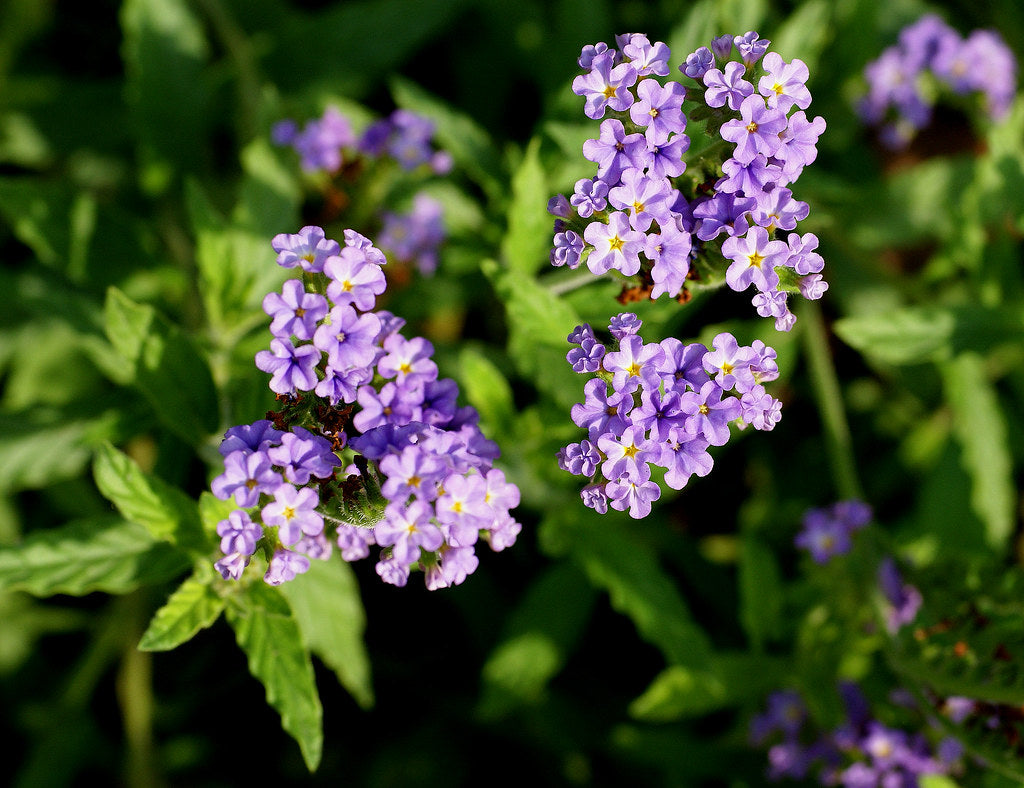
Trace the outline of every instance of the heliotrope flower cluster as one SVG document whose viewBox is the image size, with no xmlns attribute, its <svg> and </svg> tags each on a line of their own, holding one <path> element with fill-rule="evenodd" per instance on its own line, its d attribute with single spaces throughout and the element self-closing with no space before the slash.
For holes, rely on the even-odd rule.
<svg viewBox="0 0 1024 788">
<path fill-rule="evenodd" d="M 814 561 L 819 564 L 826 564 L 832 557 L 848 553 L 852 547 L 852 535 L 868 524 L 872 518 L 872 510 L 868 505 L 858 500 L 847 500 L 838 502 L 829 507 L 809 510 L 804 516 L 801 531 L 795 539 L 796 546 L 807 550 Z"/>
<path fill-rule="evenodd" d="M 348 119 L 334 107 L 328 107 L 321 118 L 310 120 L 301 128 L 292 120 L 281 121 L 272 128 L 272 138 L 276 144 L 293 148 L 299 155 L 302 169 L 308 173 L 328 173 L 342 190 L 329 194 L 327 201 L 342 210 L 351 199 L 347 192 L 358 187 L 360 181 L 385 174 L 396 163 L 406 175 L 422 170 L 437 175 L 447 174 L 452 169 L 452 157 L 445 151 L 436 149 L 433 139 L 435 128 L 432 121 L 407 110 L 397 109 L 388 117 L 373 122 L 357 135 Z M 441 204 L 422 191 L 415 195 L 410 212 L 384 212 L 377 218 L 381 225 L 378 242 L 394 261 L 414 264 L 421 273 L 430 275 L 437 267 L 437 249 L 445 239 Z"/>
<path fill-rule="evenodd" d="M 754 744 L 761 745 L 775 740 L 768 752 L 768 777 L 773 780 L 788 778 L 802 780 L 815 771 L 821 785 L 841 785 L 850 788 L 914 788 L 922 775 L 943 775 L 958 771 L 962 767 L 963 747 L 956 738 L 946 737 L 934 745 L 923 735 L 888 726 L 872 716 L 868 701 L 853 682 L 844 682 L 839 686 L 846 710 L 845 723 L 831 732 L 818 733 L 808 724 L 809 716 L 800 695 L 790 690 L 773 693 L 769 698 L 766 712 L 754 718 L 751 725 L 751 738 Z"/>
<path fill-rule="evenodd" d="M 430 589 L 460 584 L 479 565 L 474 548 L 483 539 L 497 552 L 513 544 L 520 528 L 509 512 L 519 503 L 519 491 L 492 464 L 500 452 L 479 430 L 476 410 L 457 406 L 458 387 L 454 380 L 439 377 L 431 343 L 423 337 L 406 338 L 400 333 L 405 321 L 385 311 L 374 311 L 377 296 L 385 290 L 383 253 L 357 232 L 346 231 L 343 245 L 326 237 L 321 227 L 310 227 L 272 239 L 280 265 L 303 273 L 264 298 L 263 308 L 271 318 L 271 347 L 256 354 L 257 367 L 271 374 L 270 386 L 283 408 L 257 423 L 231 428 L 220 447 L 226 466 L 211 487 L 221 500 L 233 496 L 239 508 L 217 526 L 225 556 L 216 566 L 224 577 L 238 579 L 259 547 L 270 558 L 265 580 L 275 585 L 309 569 L 309 558 L 328 558 L 335 540 L 345 560 L 365 558 L 374 544 L 380 547 L 377 573 L 388 583 L 404 586 L 412 568 L 422 569 Z"/>
<path fill-rule="evenodd" d="M 701 343 L 685 344 L 673 337 L 657 343 L 645 343 L 638 333 L 642 323 L 634 313 L 621 313 L 609 324 L 610 342 L 601 342 L 589 324 L 579 325 L 567 340 L 575 345 L 566 356 L 575 371 L 594 376 L 584 386 L 585 399 L 570 410 L 575 425 L 587 430 L 587 437 L 558 451 L 558 463 L 563 470 L 590 479 L 580 494 L 586 506 L 604 514 L 610 506 L 639 519 L 647 515 L 662 489 L 652 478 L 651 466 L 664 468 L 664 484 L 673 489 L 682 489 L 692 475 L 706 476 L 714 465 L 708 447 L 725 445 L 731 436 L 730 424 L 752 425 L 757 430 L 771 430 L 780 418 L 781 403 L 767 393 L 763 384 L 778 377 L 775 351 L 757 339 L 751 346 L 740 346 L 732 334 L 718 333 L 710 350 Z"/>
<path fill-rule="evenodd" d="M 896 45 L 889 47 L 864 69 L 869 92 L 858 103 L 858 112 L 866 123 L 880 127 L 880 139 L 891 148 L 901 148 L 908 144 L 917 132 L 931 122 L 934 107 L 942 96 L 980 97 L 984 113 L 995 121 L 1006 114 L 1015 94 L 1017 65 L 1014 55 L 997 32 L 990 30 L 975 30 L 965 39 L 936 15 L 926 15 L 901 31 Z"/>
<path fill-rule="evenodd" d="M 602 43 L 584 48 L 578 63 L 585 72 L 573 81 L 572 91 L 584 98 L 587 118 L 601 121 L 598 136 L 583 143 L 583 156 L 597 165 L 597 177 L 577 181 L 572 197 L 557 195 L 548 205 L 556 219 L 551 264 L 576 268 L 583 262 L 597 276 L 614 270 L 627 281 L 621 300 L 667 295 L 686 301 L 690 288 L 726 285 L 739 293 L 754 287 L 753 305 L 761 316 L 774 318 L 777 330 L 790 330 L 796 319 L 787 306 L 790 293 L 799 293 L 810 300 L 820 298 L 827 286 L 820 275 L 824 264 L 815 234 L 796 232 L 797 223 L 809 214 L 809 205 L 795 199 L 789 186 L 817 156 L 816 143 L 826 124 L 822 117 L 809 118 L 808 68 L 801 60 L 785 61 L 754 31 L 741 36 L 723 36 L 686 57 L 682 81 L 658 79 L 669 75 L 670 48 L 639 33 L 616 36 L 617 50 Z M 712 142 L 688 157 L 687 114 L 702 121 Z"/>
</svg>

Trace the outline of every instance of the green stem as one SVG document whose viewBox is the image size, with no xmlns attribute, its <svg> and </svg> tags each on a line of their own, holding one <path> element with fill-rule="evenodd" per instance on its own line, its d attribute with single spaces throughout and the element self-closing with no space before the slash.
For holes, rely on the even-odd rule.
<svg viewBox="0 0 1024 788">
<path fill-rule="evenodd" d="M 152 655 L 136 648 L 144 627 L 146 611 L 142 594 L 137 591 L 123 599 L 130 607 L 125 625 L 122 656 L 116 683 L 116 689 L 123 722 L 124 734 L 128 752 L 125 776 L 126 785 L 134 787 L 155 786 L 162 784 L 154 759 L 153 722 L 154 701 L 152 683 Z"/>
<path fill-rule="evenodd" d="M 826 448 L 836 490 L 842 499 L 864 498 L 857 472 L 856 461 L 837 374 L 828 345 L 828 339 L 819 305 L 813 301 L 802 302 L 799 312 L 799 321 L 814 394 L 821 418 L 825 436 Z"/>
<path fill-rule="evenodd" d="M 596 275 L 586 268 L 583 268 L 574 272 L 570 276 L 558 278 L 558 281 L 554 281 L 546 285 L 546 289 L 553 295 L 560 296 L 581 288 L 598 281 L 607 278 L 606 275 Z"/>
</svg>

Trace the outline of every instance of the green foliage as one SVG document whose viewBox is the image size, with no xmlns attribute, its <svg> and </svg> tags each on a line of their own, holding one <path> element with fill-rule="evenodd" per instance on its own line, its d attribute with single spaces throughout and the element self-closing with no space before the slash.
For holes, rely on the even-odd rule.
<svg viewBox="0 0 1024 788">
<path fill-rule="evenodd" d="M 38 596 L 69 594 L 79 596 L 98 591 L 114 594 L 125 594 L 141 586 L 158 584 L 178 575 L 188 567 L 188 559 L 182 552 L 157 539 L 142 525 L 112 517 L 98 517 L 69 522 L 63 526 L 33 533 L 20 544 L 0 548 L 0 590 L 23 590 Z"/>
<path fill-rule="evenodd" d="M 199 631 L 212 625 L 224 610 L 226 601 L 217 594 L 209 582 L 211 569 L 207 568 L 204 573 L 207 577 L 190 577 L 171 595 L 165 605 L 158 610 L 139 643 L 139 649 L 145 651 L 164 651 L 172 649 L 188 641 Z"/>
<path fill-rule="evenodd" d="M 268 703 L 280 714 L 283 728 L 298 742 L 305 762 L 310 771 L 314 771 L 320 763 L 323 751 L 322 708 L 316 687 L 310 654 L 288 602 L 283 596 L 261 582 L 257 581 L 244 587 L 229 598 L 225 613 L 228 621 L 234 630 L 238 644 L 247 656 L 250 671 L 264 686 Z"/>
</svg>

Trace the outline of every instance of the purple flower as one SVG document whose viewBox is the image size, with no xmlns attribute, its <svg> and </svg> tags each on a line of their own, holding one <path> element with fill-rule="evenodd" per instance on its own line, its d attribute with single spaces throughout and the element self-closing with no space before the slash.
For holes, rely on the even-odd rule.
<svg viewBox="0 0 1024 788">
<path fill-rule="evenodd" d="M 804 515 L 803 528 L 794 541 L 796 546 L 808 550 L 813 560 L 819 564 L 826 564 L 832 557 L 848 553 L 852 547 L 851 530 L 843 520 L 833 517 L 829 511 L 821 509 L 811 509 Z"/>
<path fill-rule="evenodd" d="M 447 468 L 442 458 L 428 452 L 418 445 L 411 445 L 404 448 L 400 454 L 389 454 L 380 459 L 380 471 L 387 478 L 380 491 L 388 500 L 401 503 L 405 501 L 411 496 L 430 501 L 437 497 L 437 484 L 446 473 Z"/>
<path fill-rule="evenodd" d="M 214 563 L 215 570 L 219 572 L 223 579 L 237 580 L 241 578 L 245 568 L 250 562 L 251 556 L 240 553 L 232 553 L 219 560 Z"/>
<path fill-rule="evenodd" d="M 713 350 L 704 354 L 703 363 L 705 371 L 715 376 L 715 380 L 724 392 L 734 388 L 741 393 L 748 391 L 755 385 L 754 376 L 750 367 L 755 358 L 754 350 L 748 346 L 740 347 L 734 336 L 725 332 L 717 334 L 713 341 Z"/>
<path fill-rule="evenodd" d="M 302 535 L 315 536 L 323 531 L 323 518 L 315 509 L 319 502 L 318 494 L 314 489 L 306 487 L 297 490 L 292 484 L 282 483 L 275 492 L 275 499 L 263 507 L 261 514 L 265 525 L 278 526 L 278 537 L 285 546 L 293 546 Z"/>
<path fill-rule="evenodd" d="M 598 177 L 607 183 L 617 183 L 621 173 L 627 167 L 642 168 L 647 142 L 644 136 L 638 133 L 626 134 L 622 122 L 616 119 L 608 119 L 601 122 L 599 138 L 585 141 L 582 149 L 584 158 L 598 164 Z"/>
<path fill-rule="evenodd" d="M 758 95 L 751 95 L 744 99 L 739 108 L 741 119 L 728 120 L 722 127 L 720 133 L 724 140 L 737 144 L 732 157 L 741 163 L 748 164 L 759 154 L 769 157 L 775 154 L 780 145 L 779 133 L 787 128 L 788 122 L 783 111 L 765 106 L 764 99 Z"/>
<path fill-rule="evenodd" d="M 322 228 L 314 226 L 305 226 L 296 234 L 279 234 L 272 239 L 271 245 L 278 254 L 277 264 L 288 269 L 298 266 L 309 272 L 318 272 L 323 270 L 324 264 L 328 257 L 338 254 L 341 248 L 338 242 L 326 238 Z"/>
<path fill-rule="evenodd" d="M 608 184 L 600 179 L 584 178 L 576 182 L 573 195 L 570 199 L 571 206 L 575 207 L 580 217 L 586 218 L 590 216 L 596 211 L 603 211 L 607 206 Z"/>
<path fill-rule="evenodd" d="M 426 275 L 434 272 L 438 263 L 438 249 L 446 237 L 443 221 L 443 208 L 440 202 L 423 193 L 418 193 L 414 199 L 412 210 L 407 214 L 398 214 L 386 212 L 382 215 L 383 223 L 379 239 L 381 245 L 390 251 L 394 258 L 401 261 L 415 263 L 419 271 Z"/>
<path fill-rule="evenodd" d="M 761 64 L 767 73 L 758 81 L 758 91 L 767 98 L 768 106 L 786 112 L 795 105 L 801 109 L 807 109 L 811 101 L 811 96 L 805 84 L 809 76 L 807 66 L 800 59 L 795 59 L 788 65 L 778 53 L 770 52 L 765 55 Z"/>
<path fill-rule="evenodd" d="M 643 164 L 647 169 L 648 175 L 653 178 L 668 178 L 677 177 L 685 171 L 686 165 L 681 156 L 688 150 L 690 143 L 689 137 L 684 134 L 674 134 L 666 138 L 653 135 L 646 137 L 647 147 L 643 157 Z"/>
<path fill-rule="evenodd" d="M 629 423 L 628 414 L 633 405 L 632 393 L 619 390 L 609 393 L 606 381 L 596 377 L 584 385 L 585 403 L 573 405 L 571 409 L 571 418 L 577 426 L 587 429 L 592 441 L 596 441 L 597 436 L 606 432 L 620 434 Z"/>
<path fill-rule="evenodd" d="M 311 339 L 318 323 L 327 313 L 328 307 L 326 299 L 321 295 L 307 292 L 302 280 L 292 279 L 284 283 L 281 294 L 271 292 L 264 297 L 262 304 L 263 309 L 272 319 L 270 330 L 277 338 L 286 339 L 293 335 L 302 341 Z"/>
<path fill-rule="evenodd" d="M 550 254 L 550 261 L 553 266 L 567 265 L 571 270 L 577 268 L 581 260 L 581 256 L 585 245 L 583 239 L 574 231 L 568 230 L 555 235 L 553 241 L 553 247 Z"/>
<path fill-rule="evenodd" d="M 590 72 L 575 78 L 572 85 L 573 92 L 586 98 L 584 113 L 591 119 L 601 119 L 607 107 L 620 112 L 628 109 L 634 99 L 629 89 L 637 80 L 637 70 L 630 64 L 623 63 L 615 66 L 611 52 L 605 52 L 593 58 Z"/>
<path fill-rule="evenodd" d="M 606 484 L 606 493 L 611 507 L 620 511 L 628 509 L 630 516 L 635 519 L 641 519 L 649 514 L 652 508 L 652 502 L 658 499 L 661 494 L 661 489 L 655 482 L 648 480 L 640 481 L 624 477 Z"/>
<path fill-rule="evenodd" d="M 262 537 L 262 528 L 251 520 L 247 512 L 239 509 L 231 512 L 226 520 L 220 521 L 217 525 L 217 532 L 221 539 L 221 551 L 227 556 L 236 553 L 246 556 L 250 556 L 255 552 L 257 541 Z"/>
<path fill-rule="evenodd" d="M 728 60 L 731 55 L 733 47 L 733 36 L 726 34 L 712 39 L 711 48 L 718 61 L 724 62 Z"/>
<path fill-rule="evenodd" d="M 887 630 L 894 635 L 902 626 L 914 620 L 923 602 L 923 597 L 916 587 L 904 583 L 894 560 L 887 556 L 880 563 L 878 571 L 878 580 L 880 589 L 887 603 L 885 612 Z"/>
<path fill-rule="evenodd" d="M 778 284 L 778 276 L 773 269 L 777 265 L 782 265 L 790 253 L 785 241 L 769 240 L 767 231 L 763 227 L 753 227 L 742 238 L 730 237 L 723 243 L 722 254 L 733 261 L 726 273 L 726 277 L 729 287 L 738 292 L 745 290 L 753 283 L 760 292 L 774 290 Z"/>
<path fill-rule="evenodd" d="M 275 586 L 294 579 L 297 575 L 305 573 L 309 569 L 310 563 L 309 558 L 299 553 L 282 548 L 275 551 L 263 580 L 268 584 Z"/>
<path fill-rule="evenodd" d="M 748 217 L 749 211 L 757 205 L 754 197 L 743 197 L 733 193 L 719 192 L 709 199 L 698 204 L 693 210 L 694 218 L 698 220 L 695 233 L 699 239 L 706 241 L 714 239 L 724 230 L 727 235 L 744 235 L 749 228 Z"/>
<path fill-rule="evenodd" d="M 705 93 L 705 100 L 708 106 L 716 108 L 727 104 L 731 110 L 739 110 L 742 102 L 754 92 L 754 86 L 743 78 L 746 69 L 741 63 L 730 62 L 725 65 L 724 72 L 716 68 L 708 70 L 704 75 Z"/>
<path fill-rule="evenodd" d="M 808 121 L 803 111 L 798 111 L 789 118 L 788 125 L 780 136 L 781 145 L 774 156 L 783 161 L 782 171 L 787 182 L 792 182 L 798 177 L 804 167 L 814 161 L 817 155 L 816 142 L 827 126 L 823 118 L 817 117 L 812 121 Z"/>
<path fill-rule="evenodd" d="M 625 477 L 631 480 L 642 481 L 649 479 L 650 473 L 647 463 L 657 460 L 658 450 L 655 442 L 648 440 L 643 429 L 638 426 L 631 425 L 626 427 L 622 434 L 617 436 L 607 433 L 598 437 L 597 442 L 599 448 L 606 458 L 601 467 L 602 474 L 609 479 L 618 479 Z M 611 491 L 607 491 L 610 499 Z"/>
<path fill-rule="evenodd" d="M 806 203 L 793 199 L 791 191 L 783 186 L 758 196 L 757 205 L 751 214 L 754 221 L 757 225 L 764 227 L 770 232 L 776 229 L 791 231 L 795 229 L 797 222 L 806 218 L 809 213 L 809 207 Z"/>
<path fill-rule="evenodd" d="M 640 266 L 639 254 L 644 241 L 644 233 L 630 228 L 630 220 L 626 213 L 617 210 L 609 216 L 608 223 L 594 222 L 588 225 L 584 233 L 585 240 L 594 247 L 587 259 L 588 268 L 595 274 L 602 274 L 613 268 L 628 276 L 638 273 Z"/>
<path fill-rule="evenodd" d="M 623 337 L 620 343 L 619 350 L 605 355 L 603 362 L 604 369 L 613 374 L 613 387 L 618 391 L 623 391 L 635 381 L 642 382 L 646 386 L 657 386 L 659 379 L 659 366 L 664 362 L 664 350 L 658 343 L 645 344 L 640 336 L 634 335 Z"/>
<path fill-rule="evenodd" d="M 331 443 L 324 437 L 316 435 L 301 427 L 295 426 L 291 432 L 283 434 L 281 445 L 270 449 L 268 453 L 271 460 L 277 465 L 283 468 L 286 480 L 299 485 L 308 483 L 311 475 L 321 479 L 329 478 L 342 463 L 332 450 Z"/>
<path fill-rule="evenodd" d="M 426 339 L 419 337 L 407 340 L 397 333 L 388 337 L 384 343 L 385 355 L 378 361 L 377 368 L 379 374 L 386 379 L 395 378 L 397 383 L 411 385 L 433 381 L 437 378 L 438 372 L 437 366 L 431 358 L 434 350 L 433 345 Z"/>
<path fill-rule="evenodd" d="M 595 45 L 588 45 L 584 46 L 579 57 L 577 62 L 581 69 L 588 71 L 591 69 L 593 61 L 598 55 L 608 51 L 608 46 L 605 42 L 600 42 Z"/>
<path fill-rule="evenodd" d="M 627 169 L 622 174 L 620 185 L 609 190 L 609 200 L 614 207 L 629 213 L 630 226 L 635 230 L 646 233 L 655 219 L 662 220 L 667 219 L 668 213 L 667 203 L 673 192 L 671 185 L 667 179 L 648 176 L 636 169 Z"/>
<path fill-rule="evenodd" d="M 276 338 L 270 342 L 270 351 L 261 351 L 256 354 L 255 361 L 257 368 L 272 375 L 270 389 L 279 394 L 293 394 L 297 391 L 307 391 L 313 389 L 317 383 L 315 368 L 320 359 L 320 351 L 312 345 L 293 346 L 290 341 Z"/>
<path fill-rule="evenodd" d="M 609 324 L 609 331 L 615 339 L 620 341 L 628 336 L 638 334 L 643 322 L 633 313 L 626 312 L 612 317 Z"/>
<path fill-rule="evenodd" d="M 366 368 L 372 366 L 377 356 L 378 351 L 376 341 L 381 329 L 380 319 L 374 313 L 358 314 L 349 304 L 340 304 L 332 309 L 322 324 L 314 334 L 313 343 L 318 350 L 328 354 L 328 363 L 337 370 L 344 370 L 350 368 Z"/>
<path fill-rule="evenodd" d="M 652 261 L 651 277 L 654 284 L 651 294 L 652 300 L 664 294 L 674 297 L 679 294 L 683 287 L 690 269 L 689 260 L 692 249 L 692 239 L 690 233 L 681 229 L 677 220 L 660 223 L 660 234 L 648 234 L 644 249 L 645 256 Z"/>
<path fill-rule="evenodd" d="M 685 429 L 676 428 L 670 430 L 668 440 L 661 444 L 661 454 L 657 463 L 666 469 L 665 482 L 669 488 L 679 490 L 683 488 L 694 473 L 699 477 L 705 477 L 713 468 L 713 459 L 706 449 L 710 444 L 703 438 L 689 434 Z"/>
<path fill-rule="evenodd" d="M 249 453 L 265 449 L 280 442 L 281 432 L 273 428 L 269 420 L 263 419 L 255 422 L 250 425 L 238 425 L 227 430 L 219 448 L 220 453 L 225 457 L 235 451 L 242 451 Z"/>
<path fill-rule="evenodd" d="M 391 382 L 383 384 L 379 392 L 371 385 L 364 385 L 358 390 L 357 400 L 362 409 L 354 417 L 353 424 L 360 432 L 389 423 L 397 425 L 407 424 L 414 421 L 418 421 L 421 415 L 422 391 L 416 388 L 411 388 Z"/>
<path fill-rule="evenodd" d="M 387 286 L 383 272 L 379 266 L 368 262 L 365 251 L 346 246 L 335 256 L 329 257 L 324 266 L 324 271 L 331 280 L 326 293 L 335 305 L 352 303 L 359 309 L 365 311 L 374 308 L 377 295 L 383 293 Z"/>
<path fill-rule="evenodd" d="M 706 47 L 700 47 L 694 52 L 687 56 L 684 64 L 678 68 L 687 76 L 697 80 L 702 80 L 704 76 L 715 64 L 714 54 Z"/>
<path fill-rule="evenodd" d="M 649 79 L 640 81 L 636 89 L 637 99 L 629 108 L 630 117 L 637 126 L 646 127 L 648 139 L 656 138 L 663 139 L 672 133 L 683 132 L 686 125 L 686 119 L 682 112 L 682 104 L 685 98 L 685 88 L 677 82 L 671 80 L 664 87 L 654 80 Z"/>
<path fill-rule="evenodd" d="M 664 76 L 669 74 L 668 60 L 670 56 L 670 50 L 664 42 L 656 42 L 652 44 L 644 34 L 631 34 L 629 42 L 622 46 L 622 54 L 635 69 L 639 77 L 655 75 Z"/>
<path fill-rule="evenodd" d="M 393 503 L 388 505 L 384 518 L 374 528 L 374 535 L 378 545 L 392 547 L 393 560 L 405 564 L 409 564 L 419 560 L 421 548 L 429 552 L 439 549 L 444 541 L 440 530 L 430 522 L 433 512 L 430 504 L 420 500 L 414 500 L 407 506 Z"/>
<path fill-rule="evenodd" d="M 689 434 L 703 437 L 710 445 L 721 446 L 727 443 L 730 435 L 728 423 L 741 416 L 740 402 L 736 398 L 728 396 L 724 397 L 721 387 L 713 381 L 707 381 L 699 391 L 684 392 L 680 397 L 680 409 L 686 414 L 685 429 Z"/>
<path fill-rule="evenodd" d="M 743 35 L 734 37 L 733 43 L 739 53 L 744 64 L 749 67 L 755 63 L 764 55 L 767 49 L 770 44 L 769 40 L 759 38 L 757 32 L 751 31 Z"/>
<path fill-rule="evenodd" d="M 233 494 L 237 504 L 242 507 L 256 506 L 262 493 L 272 494 L 281 481 L 281 476 L 273 470 L 271 460 L 263 451 L 248 453 L 241 450 L 230 453 L 225 459 L 225 471 L 212 480 L 211 488 L 216 497 L 226 501 Z M 225 553 L 234 551 L 223 550 Z"/>
<path fill-rule="evenodd" d="M 373 529 L 342 524 L 337 526 L 337 544 L 345 561 L 350 562 L 364 558 L 369 555 L 369 546 L 376 544 Z"/>
</svg>

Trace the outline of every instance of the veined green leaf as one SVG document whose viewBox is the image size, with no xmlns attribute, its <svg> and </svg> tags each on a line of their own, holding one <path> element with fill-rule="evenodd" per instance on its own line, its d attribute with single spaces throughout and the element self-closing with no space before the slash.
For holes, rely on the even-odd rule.
<svg viewBox="0 0 1024 788">
<path fill-rule="evenodd" d="M 1000 554 L 1006 551 L 1015 526 L 1017 498 L 1012 457 L 1006 423 L 995 388 L 988 379 L 983 359 L 976 354 L 966 353 L 942 366 L 947 400 L 954 413 L 953 429 L 963 449 L 963 464 L 972 480 L 971 491 L 971 507 L 985 525 L 988 544 Z"/>
<path fill-rule="evenodd" d="M 33 532 L 19 545 L 0 548 L 0 590 L 23 590 L 40 597 L 61 594 L 82 595 L 97 591 L 115 594 L 124 594 L 142 585 L 164 582 L 185 570 L 189 563 L 186 555 L 163 542 L 156 541 L 143 526 L 114 517 L 103 517 L 72 522 L 58 528 Z"/>
<path fill-rule="evenodd" d="M 197 445 L 216 429 L 218 422 L 218 409 L 216 391 L 208 364 L 182 332 L 158 315 L 152 307 L 135 303 L 116 288 L 109 288 L 105 308 L 106 333 L 110 341 L 132 371 L 132 382 L 147 399 L 157 416 L 167 428 L 192 445 Z"/>
<path fill-rule="evenodd" d="M 281 590 L 288 601 L 307 647 L 337 674 L 339 680 L 362 708 L 371 708 L 374 702 L 370 661 L 363 638 L 366 622 L 358 584 L 348 564 L 340 560 L 312 561 L 309 571 L 282 585 Z"/>
<path fill-rule="evenodd" d="M 311 658 L 298 625 L 284 596 L 261 581 L 251 583 L 230 599 L 226 611 L 226 617 L 234 630 L 238 644 L 246 654 L 250 671 L 264 686 L 268 703 L 280 714 L 283 728 L 298 742 L 309 771 L 315 771 L 321 759 L 323 745 L 322 708 L 316 686 Z"/>
<path fill-rule="evenodd" d="M 460 387 L 468 402 L 475 407 L 480 414 L 482 427 L 487 435 L 500 442 L 500 437 L 510 433 L 515 417 L 515 409 L 511 387 L 503 374 L 490 360 L 477 350 L 466 348 L 459 354 Z"/>
<path fill-rule="evenodd" d="M 545 171 L 539 159 L 540 139 L 535 137 L 527 147 L 520 164 L 513 176 L 511 185 L 512 197 L 508 213 L 508 224 L 501 248 L 502 257 L 511 270 L 522 276 L 532 276 L 547 263 L 551 244 L 551 218 L 546 208 L 550 196 Z"/>
<path fill-rule="evenodd" d="M 101 493 L 114 504 L 125 519 L 141 524 L 157 539 L 168 541 L 186 550 L 203 552 L 211 542 L 203 534 L 196 503 L 182 492 L 156 477 L 144 472 L 132 459 L 109 444 L 103 444 L 97 452 L 94 464 L 94 476 Z"/>
<path fill-rule="evenodd" d="M 157 611 L 140 641 L 138 648 L 144 651 L 164 651 L 173 649 L 192 638 L 198 631 L 212 625 L 224 609 L 225 601 L 215 591 L 209 582 L 211 571 L 206 569 L 207 579 L 201 579 L 195 574 L 186 580 L 169 598 L 165 605 Z"/>
</svg>

